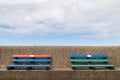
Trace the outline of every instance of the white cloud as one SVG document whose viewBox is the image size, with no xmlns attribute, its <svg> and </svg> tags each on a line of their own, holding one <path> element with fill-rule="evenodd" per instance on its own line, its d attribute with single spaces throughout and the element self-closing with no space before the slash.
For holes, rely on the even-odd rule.
<svg viewBox="0 0 120 80">
<path fill-rule="evenodd" d="M 47 1 L 49 0 L 1 0 L 0 3 L 1 4 L 17 4 L 30 3 L 42 3 Z"/>
<path fill-rule="evenodd" d="M 120 1 L 118 0 L 103 0 L 97 1 L 99 0 L 65 0 L 30 0 L 32 1 L 26 0 L 10 0 L 12 1 L 6 0 L 2 1 L 0 1 L 0 25 L 2 25 L 2 26 L 0 29 L 0 32 L 5 32 L 9 33 L 22 34 L 37 33 L 41 34 L 48 33 L 90 33 L 93 33 L 85 36 L 113 37 L 115 36 L 118 37 L 120 36 L 120 25 L 119 20 L 120 22 Z M 5 25 L 8 27 L 3 26 L 3 25 Z"/>
</svg>

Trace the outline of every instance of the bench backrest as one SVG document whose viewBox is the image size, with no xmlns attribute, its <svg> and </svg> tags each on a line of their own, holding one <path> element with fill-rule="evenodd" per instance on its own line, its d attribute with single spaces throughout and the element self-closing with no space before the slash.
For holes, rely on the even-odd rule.
<svg viewBox="0 0 120 80">
<path fill-rule="evenodd" d="M 106 54 L 90 54 L 92 55 L 84 54 L 71 54 L 70 57 L 72 59 L 78 58 L 81 59 L 88 59 L 86 58 L 93 59 L 108 59 L 108 55 Z"/>
<path fill-rule="evenodd" d="M 16 54 L 12 56 L 14 57 L 12 58 L 51 58 L 51 55 L 47 54 L 36 54 L 32 55 L 28 54 Z"/>
<path fill-rule="evenodd" d="M 73 58 L 78 58 L 87 59 L 87 54 L 72 54 L 71 53 L 70 58 L 75 59 Z"/>
<path fill-rule="evenodd" d="M 108 55 L 106 54 L 91 54 L 91 58 L 94 59 L 108 59 Z"/>
</svg>

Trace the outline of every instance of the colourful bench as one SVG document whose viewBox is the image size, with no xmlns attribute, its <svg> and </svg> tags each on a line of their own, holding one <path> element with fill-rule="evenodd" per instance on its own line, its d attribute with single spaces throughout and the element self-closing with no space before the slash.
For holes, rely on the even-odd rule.
<svg viewBox="0 0 120 80">
<path fill-rule="evenodd" d="M 46 70 L 50 69 L 51 55 L 47 54 L 37 54 L 33 55 L 27 54 L 15 54 L 17 55 L 13 55 L 13 57 L 12 62 L 16 64 L 14 65 L 9 65 L 7 66 L 7 70 L 16 69 L 48 69 Z M 39 64 L 34 64 L 34 63 L 38 63 Z M 28 63 L 30 64 L 32 65 L 28 65 Z"/>
<path fill-rule="evenodd" d="M 110 65 L 106 63 L 109 63 L 108 56 L 107 54 L 93 54 L 89 55 L 85 54 L 71 54 L 70 57 L 70 61 L 72 64 L 72 69 L 86 69 L 84 68 L 92 69 L 96 69 L 100 68 L 98 69 L 103 68 L 113 69 L 114 71 L 115 67 L 114 65 Z M 87 65 L 84 63 L 89 63 Z M 90 64 L 93 63 L 95 64 Z"/>
</svg>

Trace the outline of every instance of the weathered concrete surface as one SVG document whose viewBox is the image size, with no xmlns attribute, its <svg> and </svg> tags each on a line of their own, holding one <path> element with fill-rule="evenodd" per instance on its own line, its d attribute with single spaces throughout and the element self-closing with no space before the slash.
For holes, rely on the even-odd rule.
<svg viewBox="0 0 120 80">
<path fill-rule="evenodd" d="M 0 71 L 0 80 L 120 80 L 120 71 Z"/>
<path fill-rule="evenodd" d="M 4 46 L 0 46 L 0 80 L 120 80 L 120 46 Z M 110 63 L 108 64 L 112 64 L 116 66 L 116 68 L 114 71 L 110 70 L 100 71 L 99 70 L 95 71 L 86 71 L 81 70 L 77 71 L 74 71 L 71 69 L 70 56 L 71 53 L 85 53 L 89 54 L 94 53 L 107 53 L 109 56 Z M 49 71 L 32 71 L 34 70 L 26 71 L 28 70 L 20 71 L 16 70 L 8 71 L 6 70 L 6 66 L 10 64 L 14 64 L 11 61 L 13 53 L 14 54 L 51 54 L 52 56 L 51 70 Z"/>
</svg>

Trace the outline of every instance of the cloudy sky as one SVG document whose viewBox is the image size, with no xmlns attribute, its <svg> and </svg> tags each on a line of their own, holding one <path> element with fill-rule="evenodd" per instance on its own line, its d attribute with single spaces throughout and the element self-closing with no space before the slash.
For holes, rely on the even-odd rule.
<svg viewBox="0 0 120 80">
<path fill-rule="evenodd" d="M 81 45 L 87 45 L 120 45 L 120 0 L 0 0 L 0 45 Z"/>
</svg>

